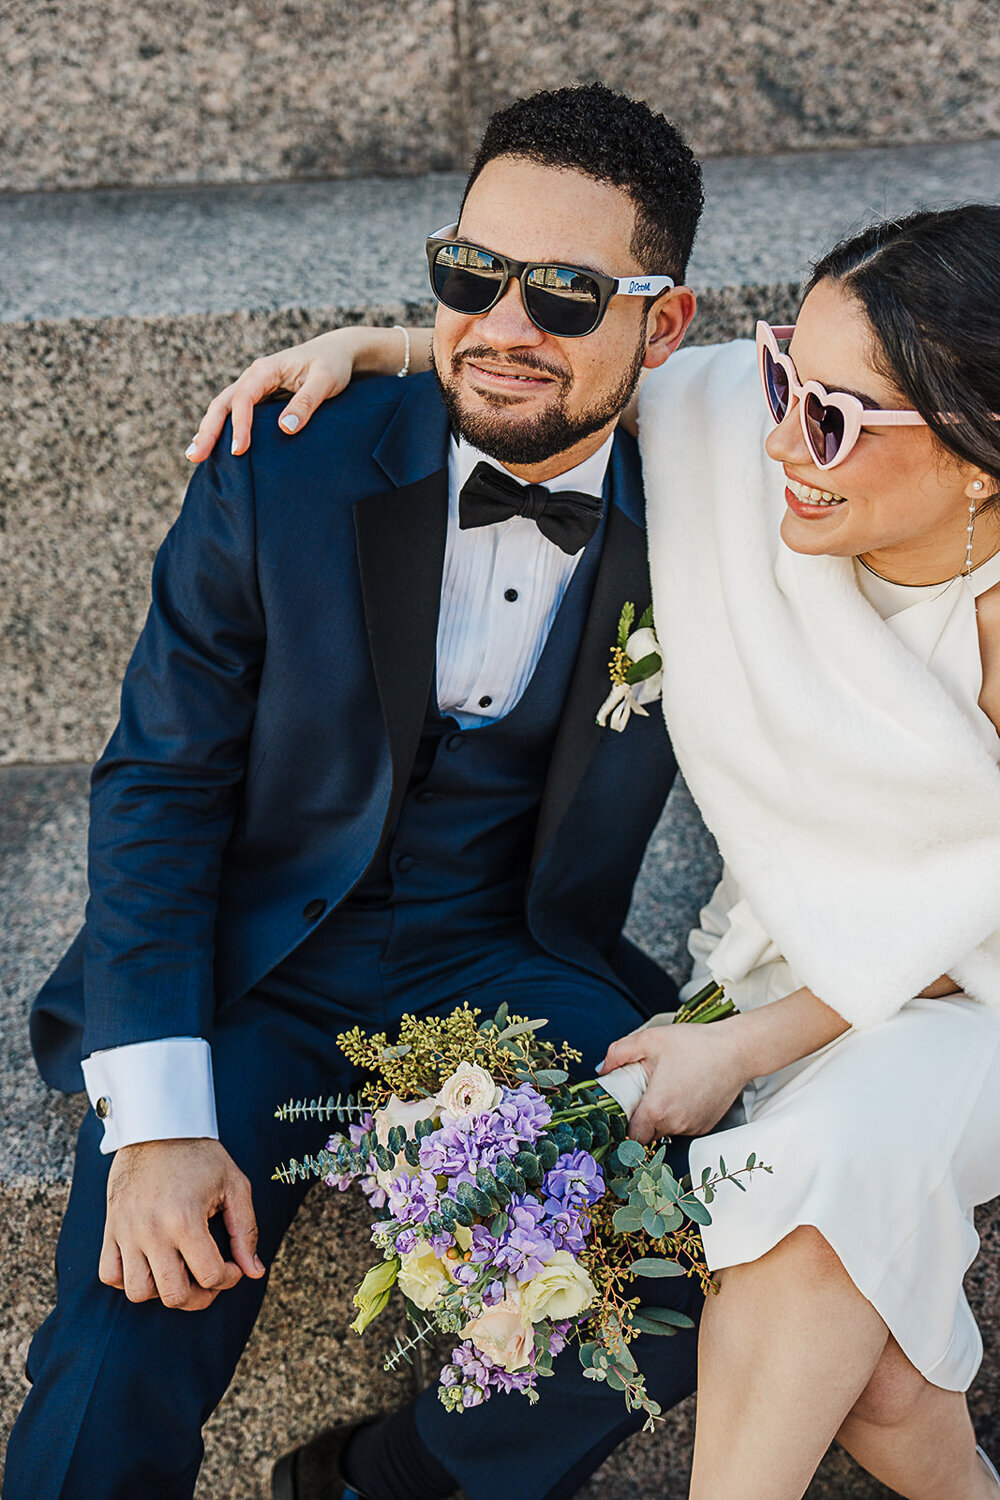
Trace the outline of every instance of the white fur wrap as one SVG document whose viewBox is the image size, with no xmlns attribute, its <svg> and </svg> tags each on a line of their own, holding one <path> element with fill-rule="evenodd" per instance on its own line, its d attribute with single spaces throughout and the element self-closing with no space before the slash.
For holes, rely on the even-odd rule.
<svg viewBox="0 0 1000 1500">
<path fill-rule="evenodd" d="M 769 422 L 759 387 L 752 345 L 741 343 L 682 351 L 645 382 L 640 403 L 640 444 L 646 485 L 655 622 L 664 657 L 663 707 L 682 772 L 744 896 L 797 975 L 850 1023 L 861 1028 L 887 1018 L 938 976 L 948 972 L 973 998 L 1000 1007 L 1000 772 L 968 720 L 930 671 L 903 646 L 859 592 L 851 559 L 795 555 L 779 540 L 785 478 L 763 449 Z"/>
</svg>

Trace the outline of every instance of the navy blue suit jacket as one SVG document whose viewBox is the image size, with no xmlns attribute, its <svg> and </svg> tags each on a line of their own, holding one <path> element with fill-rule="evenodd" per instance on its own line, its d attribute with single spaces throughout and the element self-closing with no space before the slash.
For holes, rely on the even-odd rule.
<svg viewBox="0 0 1000 1500">
<path fill-rule="evenodd" d="M 151 609 L 124 679 L 120 721 L 93 775 L 89 856 L 90 895 L 84 928 L 34 1004 L 31 1023 L 36 1060 L 46 1081 L 65 1090 L 82 1088 L 80 1059 L 101 1048 L 176 1035 L 211 1037 L 216 1010 L 235 1002 L 278 964 L 355 885 L 392 828 L 410 775 L 432 686 L 447 516 L 447 422 L 433 376 L 361 381 L 323 408 L 293 441 L 279 431 L 276 405 L 260 408 L 249 455 L 230 457 L 228 428 L 213 457 L 199 468 L 154 566 Z M 544 950 L 601 975 L 653 1007 L 672 999 L 670 980 L 620 937 L 635 877 L 676 769 L 661 716 L 633 717 L 624 734 L 597 727 L 594 716 L 609 688 L 608 661 L 622 604 L 631 599 L 641 613 L 649 599 L 643 493 L 635 443 L 624 433 L 616 437 L 605 492 L 610 510 L 600 565 L 541 805 L 526 904 L 526 923 Z"/>
</svg>

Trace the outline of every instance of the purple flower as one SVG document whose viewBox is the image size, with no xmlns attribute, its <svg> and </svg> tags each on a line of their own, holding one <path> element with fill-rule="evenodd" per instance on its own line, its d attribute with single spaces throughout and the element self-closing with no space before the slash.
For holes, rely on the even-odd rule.
<svg viewBox="0 0 1000 1500">
<path fill-rule="evenodd" d="M 489 1371 L 491 1385 L 505 1393 L 524 1393 L 533 1388 L 537 1382 L 537 1377 L 533 1368 L 528 1368 L 512 1372 L 508 1372 L 498 1367 L 494 1367 Z"/>
<path fill-rule="evenodd" d="M 534 1198 L 513 1199 L 508 1211 L 508 1225 L 501 1236 L 495 1239 L 482 1225 L 473 1228 L 472 1260 L 479 1263 L 488 1262 L 498 1271 L 510 1271 L 518 1281 L 526 1280 L 537 1273 L 556 1251 L 556 1245 L 542 1225 L 545 1215 L 545 1209 Z"/>
<path fill-rule="evenodd" d="M 482 1292 L 482 1302 L 484 1307 L 493 1307 L 503 1300 L 505 1293 L 505 1286 L 503 1280 L 492 1280 Z"/>
<path fill-rule="evenodd" d="M 395 1238 L 395 1249 L 398 1255 L 405 1255 L 410 1253 L 417 1247 L 418 1237 L 414 1229 L 407 1227 L 399 1231 Z"/>
<path fill-rule="evenodd" d="M 585 1247 L 586 1238 L 590 1230 L 590 1219 L 577 1208 L 565 1208 L 559 1207 L 557 1212 L 550 1212 L 555 1200 L 550 1200 L 546 1206 L 550 1214 L 546 1222 L 546 1227 L 557 1248 L 565 1250 L 577 1257 Z"/>
<path fill-rule="evenodd" d="M 423 1171 L 414 1176 L 401 1175 L 393 1179 L 388 1188 L 388 1205 L 393 1217 L 400 1221 L 408 1221 L 418 1224 L 424 1223 L 429 1215 L 437 1206 L 437 1185 L 432 1172 Z"/>
<path fill-rule="evenodd" d="M 474 1118 L 444 1126 L 422 1139 L 419 1151 L 420 1166 L 426 1171 L 473 1181 L 479 1154 L 477 1134 L 474 1128 L 483 1117 Z"/>
<path fill-rule="evenodd" d="M 588 1151 L 579 1150 L 559 1156 L 555 1165 L 545 1176 L 543 1186 L 546 1209 L 553 1215 L 563 1208 L 573 1206 L 588 1206 L 601 1199 L 605 1190 L 603 1175 L 593 1156 Z"/>
<path fill-rule="evenodd" d="M 509 1123 L 512 1133 L 518 1141 L 515 1151 L 525 1144 L 533 1145 L 551 1120 L 552 1110 L 548 1102 L 532 1085 L 526 1083 L 513 1090 L 505 1088 L 496 1112 Z"/>
</svg>

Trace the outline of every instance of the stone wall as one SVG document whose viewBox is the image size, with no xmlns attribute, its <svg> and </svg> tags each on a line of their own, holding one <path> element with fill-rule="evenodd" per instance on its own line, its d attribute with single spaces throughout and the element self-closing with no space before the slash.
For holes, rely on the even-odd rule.
<svg viewBox="0 0 1000 1500">
<path fill-rule="evenodd" d="M 806 10 L 768 0 L 723 0 L 710 6 L 687 0 L 275 0 L 101 0 L 8 0 L 0 10 L 4 88 L 0 97 L 0 190 L 265 181 L 462 167 L 489 111 L 520 92 L 598 78 L 643 97 L 681 123 L 699 154 L 748 154 L 822 146 L 962 140 L 1000 133 L 1000 102 L 995 85 L 1000 57 L 996 6 L 969 0 L 887 0 L 879 5 L 827 0 Z"/>
<path fill-rule="evenodd" d="M 429 319 L 431 309 L 412 306 L 130 319 L 118 318 L 0 325 L 0 366 L 9 372 L 0 393 L 0 425 L 11 461 L 0 472 L 0 567 L 5 581 L 0 603 L 0 763 L 94 760 L 115 723 L 120 679 L 148 605 L 151 558 L 179 508 L 191 470 L 182 453 L 209 398 L 258 352 L 300 340 L 326 327 L 366 318 L 391 324 L 399 318 Z M 722 289 L 704 295 L 698 337 L 704 341 L 752 329 L 756 316 L 790 316 L 795 304 L 793 286 Z"/>
</svg>

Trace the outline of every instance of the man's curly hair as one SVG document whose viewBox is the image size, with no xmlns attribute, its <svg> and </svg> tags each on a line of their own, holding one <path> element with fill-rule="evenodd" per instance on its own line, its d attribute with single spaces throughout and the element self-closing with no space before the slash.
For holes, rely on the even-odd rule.
<svg viewBox="0 0 1000 1500">
<path fill-rule="evenodd" d="M 636 218 L 630 249 L 644 272 L 670 275 L 679 283 L 683 282 L 704 199 L 700 165 L 674 125 L 646 104 L 596 83 L 535 93 L 497 111 L 490 119 L 472 165 L 462 202 L 486 164 L 500 156 L 522 157 L 544 166 L 572 170 L 625 191 L 634 203 Z"/>
</svg>

